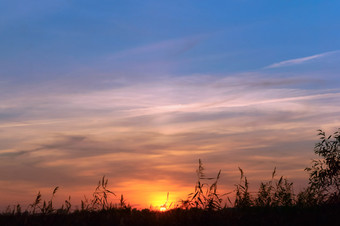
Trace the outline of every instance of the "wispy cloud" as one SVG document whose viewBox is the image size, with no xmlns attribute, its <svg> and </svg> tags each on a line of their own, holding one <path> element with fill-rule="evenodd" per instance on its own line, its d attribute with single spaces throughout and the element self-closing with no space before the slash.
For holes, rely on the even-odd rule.
<svg viewBox="0 0 340 226">
<path fill-rule="evenodd" d="M 180 54 L 190 50 L 196 46 L 201 42 L 210 35 L 204 34 L 202 35 L 197 35 L 188 37 L 184 37 L 176 39 L 165 40 L 145 45 L 141 46 L 120 51 L 113 54 L 107 57 L 108 61 L 116 60 L 129 57 L 129 59 L 132 57 L 141 56 L 144 58 L 150 55 L 153 57 L 159 57 L 159 55 L 164 56 L 172 56 Z"/>
<path fill-rule="evenodd" d="M 300 64 L 313 60 L 325 57 L 338 52 L 340 51 L 328 51 L 330 52 L 326 52 L 305 57 L 292 59 L 283 61 L 276 63 L 270 65 L 265 67 L 265 69 L 274 68 L 282 67 L 287 66 L 295 65 Z"/>
<path fill-rule="evenodd" d="M 201 157 L 214 172 L 220 169 L 229 176 L 223 182 L 222 186 L 232 185 L 237 166 L 245 168 L 251 178 L 258 179 L 258 171 L 270 172 L 275 165 L 287 171 L 282 173 L 295 179 L 304 177 L 304 168 L 312 157 L 311 147 L 315 129 L 322 128 L 331 128 L 338 122 L 340 94 L 339 89 L 326 89 L 314 90 L 305 88 L 317 82 L 302 78 L 281 78 L 259 74 L 237 75 L 222 77 L 211 75 L 198 75 L 149 79 L 148 81 L 129 81 L 120 86 L 114 85 L 110 88 L 77 92 L 65 92 L 62 88 L 51 93 L 50 89 L 27 86 L 21 93 L 16 90 L 8 89 L 7 95 L 3 95 L 0 110 L 0 177 L 15 184 L 26 181 L 37 186 L 29 192 L 48 184 L 56 183 L 72 188 L 76 186 L 83 188 L 104 175 L 115 179 L 115 192 L 121 193 L 138 203 L 148 202 L 133 197 L 133 192 L 126 194 L 128 182 L 138 180 L 139 184 L 149 184 L 161 179 L 167 180 L 169 184 L 177 184 L 183 189 L 193 183 L 195 163 Z M 286 156 L 294 156 L 287 160 Z"/>
</svg>

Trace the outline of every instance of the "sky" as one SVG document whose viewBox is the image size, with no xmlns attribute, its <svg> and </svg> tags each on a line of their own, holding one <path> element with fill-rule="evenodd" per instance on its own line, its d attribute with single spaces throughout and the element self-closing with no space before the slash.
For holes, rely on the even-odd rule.
<svg viewBox="0 0 340 226">
<path fill-rule="evenodd" d="M 244 170 L 254 193 L 260 181 L 270 180 L 272 170 L 276 167 L 278 175 L 283 175 L 293 182 L 296 193 L 308 184 L 308 175 L 304 170 L 315 156 L 312 149 L 318 140 L 316 129 L 321 129 L 330 134 L 340 127 L 340 2 L 333 0 L 270 1 L 266 0 L 218 0 L 212 1 L 190 0 L 155 1 L 105 0 L 99 1 L 81 0 L 36 0 L 32 1 L 0 0 L 0 193 L 1 207 L 19 203 L 24 206 L 32 203 L 39 190 L 45 199 L 49 198 L 55 186 L 60 186 L 56 199 L 60 201 L 71 195 L 71 202 L 78 206 L 84 194 L 90 197 L 99 179 L 104 175 L 108 178 L 110 190 L 123 195 L 133 207 L 140 208 L 161 205 L 166 201 L 167 191 L 171 201 L 185 199 L 194 188 L 198 159 L 202 160 L 208 175 L 213 176 L 221 169 L 220 190 L 228 193 L 239 180 L 238 166 Z"/>
</svg>

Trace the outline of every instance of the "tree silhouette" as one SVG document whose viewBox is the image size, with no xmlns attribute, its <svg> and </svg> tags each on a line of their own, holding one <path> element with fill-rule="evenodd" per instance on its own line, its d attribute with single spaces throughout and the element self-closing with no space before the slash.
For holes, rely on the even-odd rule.
<svg viewBox="0 0 340 226">
<path fill-rule="evenodd" d="M 316 143 L 314 150 L 315 154 L 319 155 L 322 158 L 314 160 L 313 161 L 312 167 L 304 169 L 310 173 L 309 184 L 311 186 L 306 190 L 314 193 L 317 199 L 322 202 L 335 203 L 339 203 L 340 199 L 340 129 L 333 134 L 327 137 L 324 131 L 318 129 L 321 142 Z"/>
</svg>

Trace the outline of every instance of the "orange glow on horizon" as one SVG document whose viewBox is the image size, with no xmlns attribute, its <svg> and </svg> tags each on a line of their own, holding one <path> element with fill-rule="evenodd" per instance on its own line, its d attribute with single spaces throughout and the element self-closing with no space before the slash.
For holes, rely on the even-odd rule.
<svg viewBox="0 0 340 226">
<path fill-rule="evenodd" d="M 192 188 L 191 186 L 176 185 L 176 182 L 170 180 L 166 180 L 161 180 L 154 181 L 140 180 L 132 180 L 123 182 L 113 187 L 112 190 L 116 193 L 120 194 L 120 193 L 124 194 L 124 198 L 126 198 L 128 203 L 132 206 L 136 208 L 151 208 L 153 210 L 159 211 L 162 206 L 168 209 L 170 205 L 175 206 L 178 202 L 180 200 L 188 196 L 186 195 L 191 192 Z M 169 193 L 169 196 L 166 195 Z"/>
</svg>

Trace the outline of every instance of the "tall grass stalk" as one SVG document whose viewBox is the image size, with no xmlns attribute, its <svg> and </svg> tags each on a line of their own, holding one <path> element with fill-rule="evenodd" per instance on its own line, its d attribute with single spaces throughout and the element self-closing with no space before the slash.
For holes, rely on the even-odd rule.
<svg viewBox="0 0 340 226">
<path fill-rule="evenodd" d="M 234 206 L 239 208 L 243 208 L 252 206 L 253 204 L 253 202 L 251 196 L 249 192 L 249 184 L 247 179 L 248 178 L 244 176 L 244 174 L 243 170 L 239 167 L 240 174 L 240 180 L 239 184 L 236 184 L 235 187 L 236 187 L 235 192 L 235 199 Z"/>
<path fill-rule="evenodd" d="M 194 192 L 189 194 L 187 199 L 182 201 L 181 208 L 196 208 L 213 210 L 217 210 L 222 208 L 221 203 L 222 205 L 222 198 L 220 198 L 226 194 L 217 194 L 217 186 L 221 173 L 221 169 L 217 174 L 216 178 L 212 177 L 206 177 L 204 173 L 204 168 L 201 159 L 199 159 L 199 163 L 198 168 L 196 171 L 197 177 L 197 181 L 195 185 Z M 213 180 L 215 181 L 210 185 L 206 182 Z"/>
</svg>

